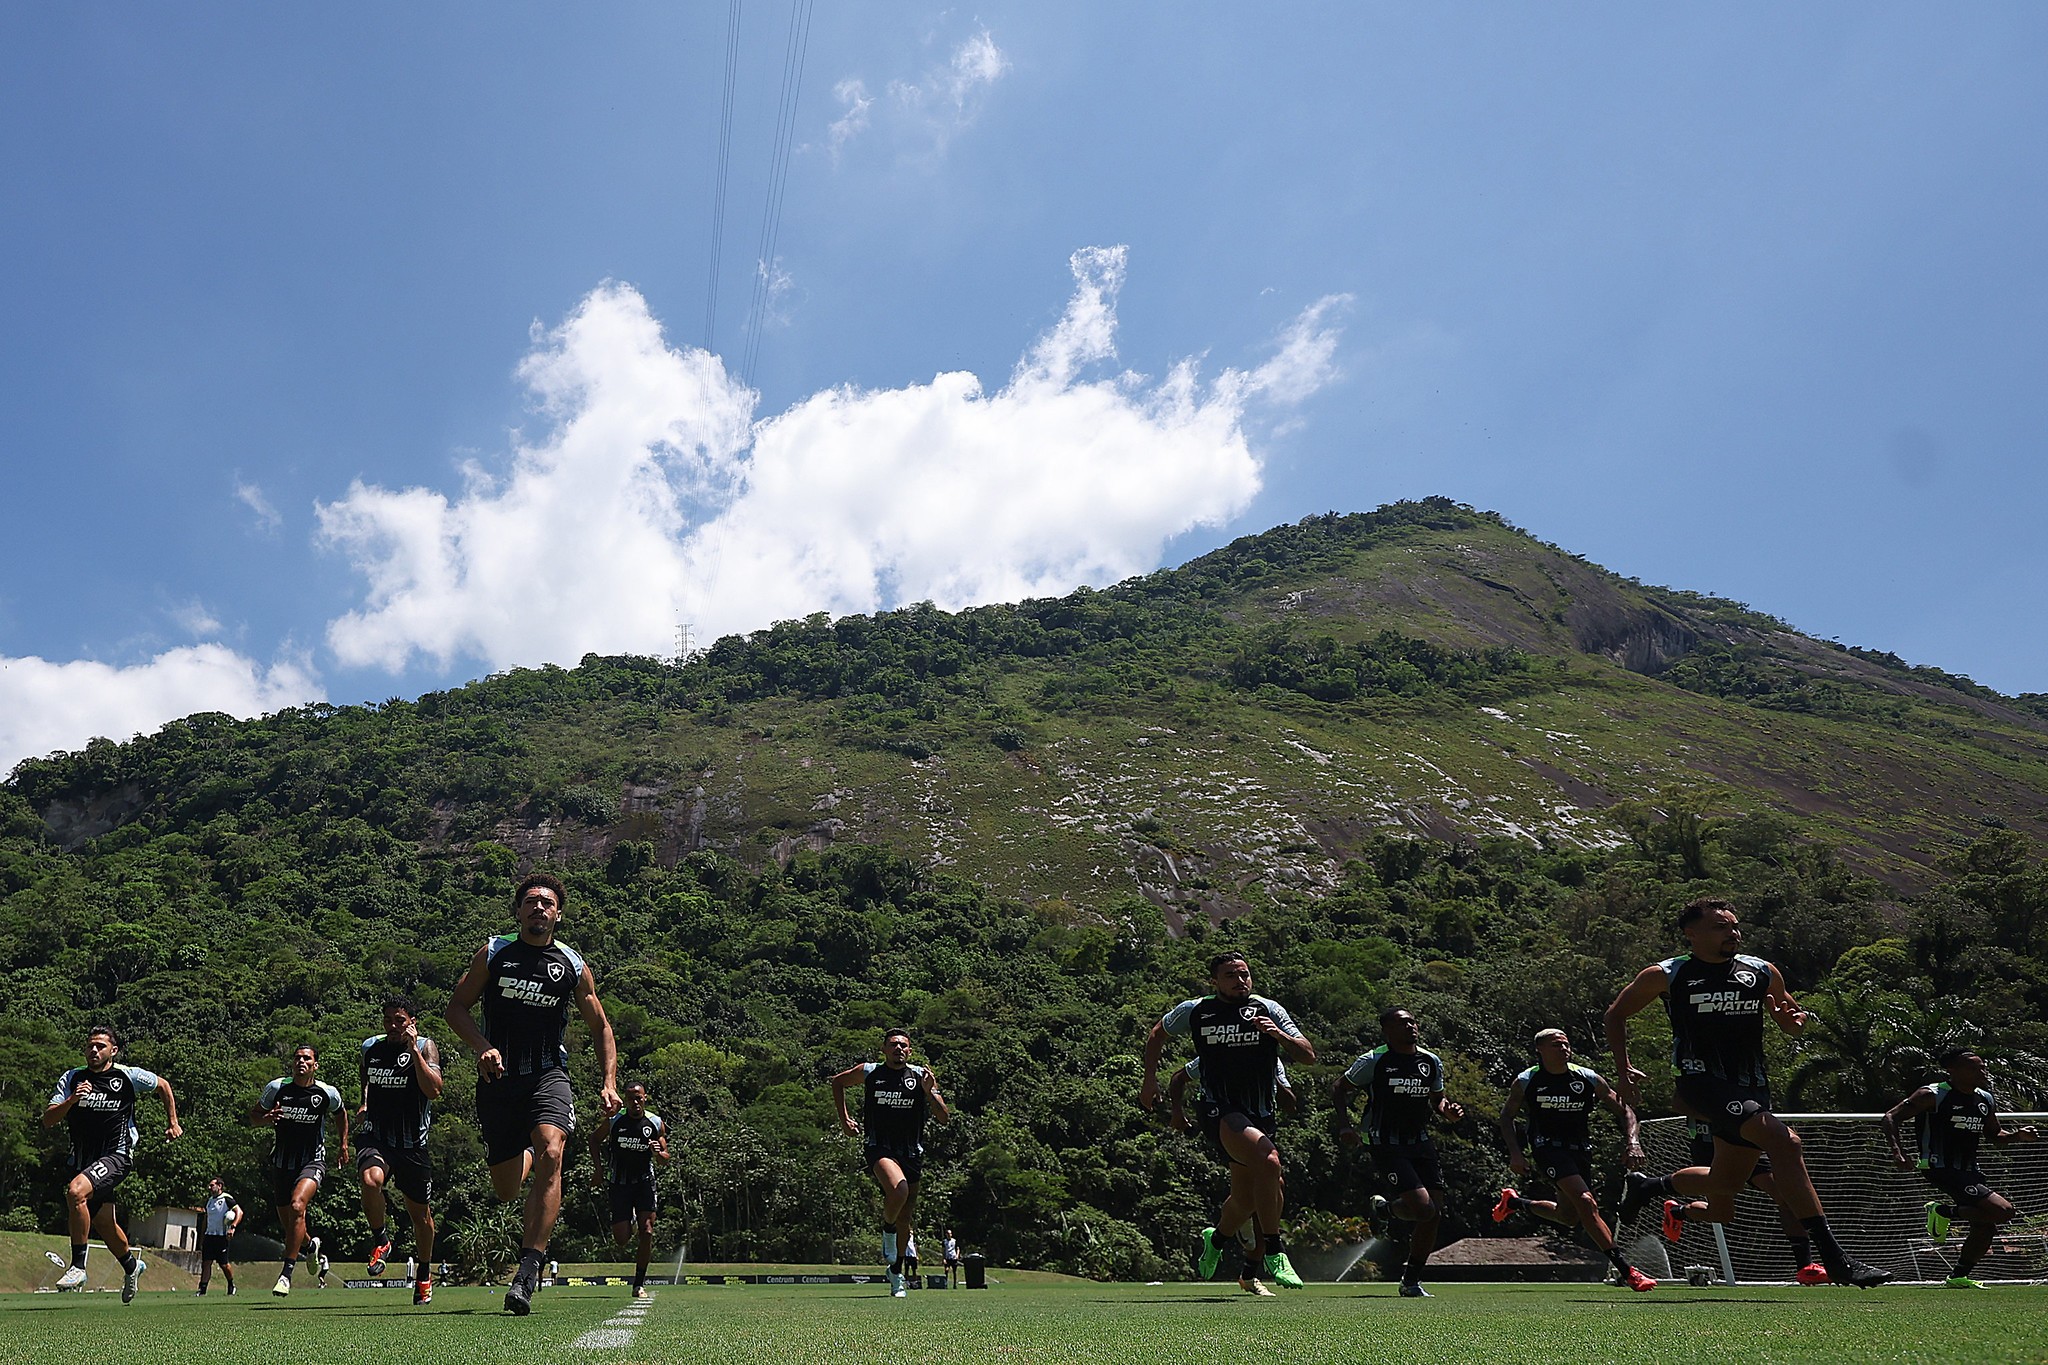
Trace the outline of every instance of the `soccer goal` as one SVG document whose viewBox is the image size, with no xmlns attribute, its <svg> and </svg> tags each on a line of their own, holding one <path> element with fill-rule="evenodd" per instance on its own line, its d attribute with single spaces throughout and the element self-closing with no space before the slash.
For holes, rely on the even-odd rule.
<svg viewBox="0 0 2048 1365">
<path fill-rule="evenodd" d="M 1916 1171 L 1896 1169 L 1876 1114 L 1780 1114 L 1801 1135 L 1807 1164 L 1837 1237 L 1850 1255 L 1891 1272 L 1902 1281 L 1934 1281 L 1950 1276 L 1968 1226 L 1958 1221 L 1944 1242 L 1929 1237 L 1924 1205 L 1937 1194 Z M 1657 1234 L 1658 1205 L 1647 1206 L 1622 1238 L 1630 1248 L 1657 1249 L 1668 1259 L 1667 1275 L 1684 1278 L 1688 1266 L 1707 1266 L 1713 1279 L 1729 1283 L 1789 1282 L 1792 1269 L 1777 1209 L 1765 1195 L 1746 1187 L 1738 1196 L 1736 1218 L 1727 1226 L 1687 1222 L 1681 1243 L 1670 1247 Z M 1982 1145 L 1979 1162 L 1994 1187 L 2015 1204 L 2020 1216 L 2000 1229 L 1974 1276 L 1983 1281 L 2038 1282 L 2048 1279 L 2048 1139 L 2035 1142 Z M 1689 1164 L 1685 1119 L 1673 1117 L 1645 1121 L 1641 1127 L 1649 1174 L 1661 1175 Z M 2048 1125 L 2048 1113 L 2001 1114 L 2001 1126 Z M 1902 1142 L 1912 1154 L 1911 1132 L 1902 1132 Z"/>
</svg>

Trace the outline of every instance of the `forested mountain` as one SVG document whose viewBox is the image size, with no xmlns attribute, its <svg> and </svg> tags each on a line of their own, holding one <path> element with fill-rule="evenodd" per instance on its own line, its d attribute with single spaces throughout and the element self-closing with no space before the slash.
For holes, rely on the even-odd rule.
<svg viewBox="0 0 2048 1365">
<path fill-rule="evenodd" d="M 645 1078 L 677 1131 L 665 1222 L 701 1258 L 873 1259 L 873 1222 L 854 1147 L 834 1133 L 822 1080 L 907 1023 L 962 1116 L 933 1142 L 926 1215 L 1008 1260 L 1100 1274 L 1166 1274 L 1213 1201 L 1220 1173 L 1195 1142 L 1149 1123 L 1134 1104 L 1142 1034 L 1170 1002 L 1199 991 L 1202 961 L 1221 942 L 1251 953 L 1258 989 L 1289 1004 L 1324 1054 L 1305 1096 L 1365 1045 L 1381 1003 L 1415 1008 L 1474 1115 L 1448 1145 L 1468 1220 L 1503 1169 L 1487 1128 L 1534 1028 L 1560 1023 L 1590 1052 L 1600 1010 L 1631 971 L 1670 950 L 1673 907 L 1704 891 L 1730 894 L 1820 1019 L 1778 1073 L 1800 1105 L 1869 1107 L 1919 1078 L 1930 1050 L 1966 1034 L 1993 1052 L 2013 1096 L 2035 1094 L 2048 1044 L 2048 697 L 2009 698 L 1940 671 L 1814 640 L 1734 603 L 1627 582 L 1470 508 L 1437 499 L 1289 525 L 1114 589 L 949 614 L 924 605 L 871 617 L 787 622 L 681 662 L 595 657 L 374 707 L 305 707 L 253 722 L 197 715 L 141 739 L 23 763 L 0 791 L 0 960 L 9 1000 L 0 1059 L 0 1211 L 10 1222 L 55 1228 L 61 1144 L 36 1127 L 50 1085 L 100 1019 L 129 1034 L 128 1058 L 172 1077 L 189 1118 L 185 1142 L 150 1140 L 122 1195 L 136 1205 L 192 1200 L 216 1168 L 250 1196 L 266 1139 L 235 1121 L 295 1042 L 321 1044 L 326 1077 L 354 1097 L 354 1052 L 388 989 L 420 995 L 431 1022 L 476 944 L 507 924 L 511 880 L 531 865 L 562 869 L 572 890 L 563 936 L 590 957 L 620 1033 L 624 1073 Z M 508 1234 L 486 1197 L 467 1058 L 451 1042 L 451 1087 L 434 1135 L 455 1249 L 468 1255 Z M 1312 1111 L 1288 1131 L 1290 1199 L 1304 1209 L 1357 1213 L 1365 1186 Z M 350 1180 L 337 1171 L 316 1216 L 348 1246 L 361 1227 Z M 566 1260 L 593 1248 L 603 1210 L 574 1195 L 556 1249 Z"/>
</svg>

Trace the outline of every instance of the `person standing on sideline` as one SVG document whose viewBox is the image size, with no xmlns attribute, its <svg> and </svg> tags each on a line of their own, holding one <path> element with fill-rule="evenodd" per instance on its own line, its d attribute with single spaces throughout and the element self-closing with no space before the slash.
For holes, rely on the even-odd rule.
<svg viewBox="0 0 2048 1365">
<path fill-rule="evenodd" d="M 360 1105 L 356 1113 L 360 1130 L 357 1166 L 363 1207 L 372 1239 L 366 1268 L 371 1277 L 382 1277 L 393 1245 L 388 1225 L 387 1185 L 396 1184 L 405 1203 L 420 1261 L 429 1265 L 437 1231 L 431 1208 L 433 1176 L 426 1145 L 433 1105 L 445 1085 L 436 1043 L 419 1035 L 416 1006 L 404 997 L 392 997 L 383 1004 L 384 1033 L 366 1039 L 359 1050 Z M 413 1280 L 415 1305 L 432 1302 L 431 1276 Z"/>
<path fill-rule="evenodd" d="M 917 1195 L 923 1168 L 923 1131 L 931 1111 L 944 1123 L 950 1121 L 950 1112 L 930 1068 L 912 1063 L 911 1035 L 901 1028 L 888 1030 L 883 1039 L 884 1062 L 859 1063 L 833 1076 L 830 1083 L 843 1133 L 863 1137 L 863 1162 L 882 1192 L 884 1256 L 892 1298 L 906 1296 L 905 1259 L 913 1231 Z M 844 1092 L 857 1082 L 863 1089 L 862 1117 L 857 1123 L 849 1113 Z"/>
<path fill-rule="evenodd" d="M 942 1247 L 942 1253 L 948 1289 L 954 1288 L 960 1262 L 958 1243 L 952 1229 L 948 1228 L 945 1232 Z"/>
<path fill-rule="evenodd" d="M 572 1005 L 586 1023 L 601 1074 L 600 1104 L 606 1118 L 618 1112 L 615 1039 L 587 961 L 555 937 L 567 903 L 563 882 L 548 873 L 534 873 L 519 883 L 512 898 L 518 932 L 491 938 L 475 955 L 451 996 L 445 1017 L 459 1038 L 477 1053 L 479 1076 L 476 1105 L 495 1196 L 508 1203 L 526 1189 L 520 1260 L 504 1299 L 504 1308 L 518 1317 L 528 1314 L 547 1259 L 545 1253 L 560 1212 L 566 1141 L 576 1125 L 564 1037 Z M 480 1028 L 472 1011 L 481 1003 L 484 1019 Z"/>
<path fill-rule="evenodd" d="M 337 1089 L 318 1078 L 317 1050 L 308 1043 L 294 1049 L 291 1076 L 271 1080 L 245 1118 L 246 1124 L 273 1128 L 274 1144 L 271 1162 L 273 1197 L 283 1235 L 284 1257 L 272 1294 L 283 1297 L 291 1292 L 294 1272 L 307 1238 L 307 1213 L 325 1177 L 327 1120 L 337 1119 L 341 1141 L 339 1161 L 346 1166 L 350 1148 L 348 1112 Z M 318 1238 L 311 1242 L 317 1266 Z"/>
<path fill-rule="evenodd" d="M 86 1282 L 86 1259 L 90 1236 L 95 1230 L 123 1270 L 122 1302 L 132 1302 L 147 1264 L 134 1252 L 116 1217 L 114 1190 L 130 1171 L 140 1136 L 134 1117 L 139 1097 L 159 1093 L 167 1115 L 166 1140 L 176 1140 L 183 1134 L 170 1081 L 145 1069 L 117 1064 L 121 1044 L 113 1028 L 101 1025 L 88 1029 L 85 1066 L 69 1069 L 60 1076 L 41 1121 L 44 1128 L 67 1122 L 70 1138 L 69 1167 L 72 1172 L 65 1189 L 72 1262 L 55 1283 L 59 1289 L 77 1289 Z"/>
<path fill-rule="evenodd" d="M 637 1227 L 636 1270 L 632 1283 L 633 1299 L 650 1298 L 645 1285 L 652 1252 L 657 1202 L 655 1163 L 669 1161 L 665 1121 L 647 1110 L 647 1088 L 636 1080 L 623 1088 L 624 1109 L 593 1133 L 591 1144 L 593 1163 L 592 1188 L 603 1189 L 607 1168 L 610 1173 L 609 1200 L 613 1239 L 620 1250 L 624 1250 Z"/>
<path fill-rule="evenodd" d="M 1685 1221 L 1731 1222 L 1738 1191 L 1748 1182 L 1762 1152 L 1772 1159 L 1775 1185 L 1812 1240 L 1833 1283 L 1868 1288 L 1890 1281 L 1891 1273 L 1850 1258 L 1832 1232 L 1808 1170 L 1799 1135 L 1774 1114 L 1762 1032 L 1766 1014 L 1788 1035 L 1803 1031 L 1808 1017 L 1791 996 L 1775 964 L 1740 952 L 1742 936 L 1736 907 L 1726 900 L 1704 896 L 1685 905 L 1677 924 L 1691 951 L 1645 967 L 1606 1010 L 1605 1027 L 1620 1096 L 1633 1105 L 1642 1073 L 1630 1065 L 1628 1020 L 1661 998 L 1671 1023 L 1676 1108 L 1711 1127 L 1715 1143 L 1709 1168 L 1685 1167 L 1668 1178 L 1684 1199 L 1666 1199 L 1662 1223 L 1666 1240 L 1679 1241 Z"/>
<path fill-rule="evenodd" d="M 209 1183 L 209 1193 L 201 1208 L 201 1278 L 196 1293 L 201 1296 L 207 1294 L 214 1267 L 217 1263 L 222 1271 L 228 1296 L 236 1293 L 233 1269 L 229 1261 L 229 1247 L 244 1215 L 238 1200 L 226 1191 L 223 1179 L 217 1175 Z"/>
</svg>

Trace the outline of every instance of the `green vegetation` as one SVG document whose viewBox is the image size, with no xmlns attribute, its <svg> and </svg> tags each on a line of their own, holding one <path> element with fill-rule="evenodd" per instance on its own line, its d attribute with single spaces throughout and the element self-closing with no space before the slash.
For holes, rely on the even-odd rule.
<svg viewBox="0 0 2048 1365">
<path fill-rule="evenodd" d="M 645 1319 L 619 1321 L 617 1346 L 573 1349 L 571 1343 L 614 1320 L 624 1303 L 615 1288 L 547 1290 L 532 1317 L 515 1322 L 493 1314 L 499 1295 L 488 1290 L 440 1290 L 431 1309 L 414 1310 L 390 1290 L 297 1295 L 280 1311 L 267 1301 L 143 1297 L 126 1310 L 110 1296 L 0 1298 L 0 1313 L 13 1329 L 0 1344 L 0 1362 L 99 1365 L 107 1358 L 101 1323 L 117 1322 L 129 1340 L 168 1359 L 208 1359 L 231 1365 L 358 1360 L 365 1330 L 375 1333 L 381 1355 L 455 1362 L 575 1358 L 714 1363 L 730 1360 L 736 1341 L 764 1365 L 869 1359 L 881 1354 L 942 1365 L 993 1359 L 1111 1365 L 1207 1357 L 1224 1341 L 1274 1360 L 1411 1364 L 1423 1360 L 1548 1359 L 1566 1342 L 1573 1360 L 1617 1363 L 1763 1360 L 2033 1361 L 2048 1351 L 2043 1289 L 2001 1289 L 1973 1297 L 1963 1312 L 1950 1291 L 1904 1289 L 1870 1293 L 1750 1288 L 1729 1292 L 1666 1287 L 1639 1297 L 1596 1285 L 1439 1286 L 1431 1302 L 1398 1301 L 1391 1286 L 1308 1288 L 1279 1300 L 1251 1301 L 1232 1288 L 1002 1285 L 983 1291 L 922 1291 L 899 1303 L 869 1287 L 684 1287 L 659 1290 Z"/>
<path fill-rule="evenodd" d="M 267 1138 L 237 1120 L 298 1041 L 320 1045 L 326 1078 L 354 1097 L 355 1053 L 388 990 L 417 993 L 430 1026 L 475 946 L 506 925 L 508 888 L 522 867 L 559 866 L 572 891 L 563 937 L 590 956 L 621 1040 L 622 1062 L 676 1126 L 662 1225 L 696 1260 L 870 1261 L 873 1202 L 821 1082 L 907 1023 L 961 1115 L 932 1139 L 925 1214 L 1005 1262 L 1110 1278 L 1172 1278 L 1222 1183 L 1213 1159 L 1135 1108 L 1142 1035 L 1171 1002 L 1201 990 L 1203 961 L 1219 942 L 1250 951 L 1259 989 L 1291 1006 L 1324 1055 L 1299 1084 L 1309 1112 L 1287 1132 L 1290 1200 L 1336 1218 L 1363 1208 L 1363 1172 L 1327 1140 L 1322 1085 L 1371 1038 L 1375 1010 L 1395 999 L 1417 1010 L 1473 1117 L 1445 1140 L 1460 1232 L 1476 1232 L 1503 1169 L 1489 1126 L 1534 1028 L 1557 1023 L 1592 1052 L 1601 1010 L 1631 972 L 1671 950 L 1674 908 L 1704 891 L 1730 895 L 1820 1020 L 1778 1073 L 1803 1106 L 1870 1108 L 1916 1082 L 1943 1041 L 1968 1036 L 1993 1053 L 2009 1103 L 2042 1090 L 2048 1033 L 2048 877 L 2041 860 L 2048 721 L 1973 684 L 1811 641 L 1735 604 L 1623 583 L 1481 514 L 1438 500 L 1288 526 L 1112 590 L 948 615 L 926 605 L 866 618 L 786 622 L 679 665 L 631 657 L 510 673 L 410 702 L 295 709 L 251 723 L 197 715 L 140 739 L 24 763 L 0 790 L 0 1221 L 55 1230 L 61 1141 L 37 1126 L 50 1085 L 102 1019 L 178 1086 L 188 1137 L 167 1146 L 146 1102 L 144 1151 L 124 1204 L 191 1203 L 216 1171 L 255 1206 Z M 474 1271 L 507 1246 L 507 1214 L 488 1200 L 466 1056 L 444 1036 L 452 1080 L 433 1135 L 449 1255 Z M 603 1212 L 577 1157 L 557 1255 L 609 1259 Z M 364 1233 L 348 1172 L 334 1172 L 314 1214 L 332 1249 L 353 1253 Z M 594 1093 L 587 1048 L 572 1059 L 586 1104 Z M 1855 703 L 1791 705 L 1802 689 Z"/>
</svg>

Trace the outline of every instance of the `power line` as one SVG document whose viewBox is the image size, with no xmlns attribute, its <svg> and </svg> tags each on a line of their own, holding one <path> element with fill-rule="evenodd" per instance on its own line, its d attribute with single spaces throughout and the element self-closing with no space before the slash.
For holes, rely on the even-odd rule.
<svg viewBox="0 0 2048 1365">
<path fill-rule="evenodd" d="M 706 299 L 704 345 L 707 350 L 714 350 L 716 317 L 719 294 L 725 212 L 743 0 L 729 0 L 728 25 L 724 57 L 723 92 L 713 204 L 713 225 Z"/>
<path fill-rule="evenodd" d="M 794 139 L 794 129 L 807 50 L 814 0 L 792 0 L 790 26 L 785 48 L 785 59 L 767 198 L 741 368 L 743 380 L 752 387 L 761 334 L 770 300 L 776 247 Z"/>
</svg>

